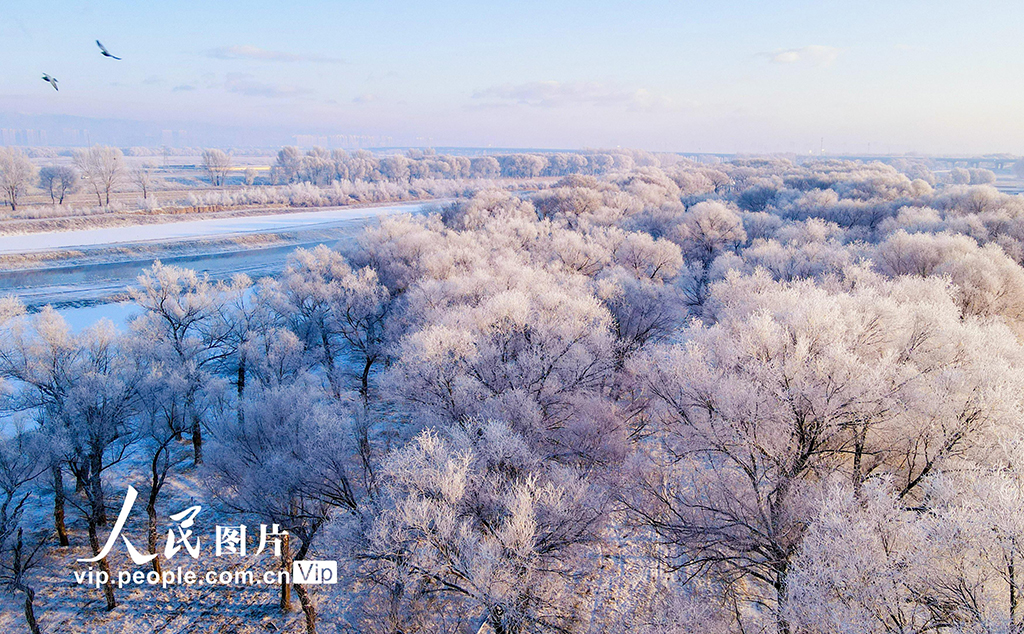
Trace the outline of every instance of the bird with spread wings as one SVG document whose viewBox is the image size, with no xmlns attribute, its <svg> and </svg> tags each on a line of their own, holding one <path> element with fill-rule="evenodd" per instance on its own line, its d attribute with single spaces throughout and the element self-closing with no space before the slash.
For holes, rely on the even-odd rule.
<svg viewBox="0 0 1024 634">
<path fill-rule="evenodd" d="M 112 55 L 107 49 L 99 40 L 96 40 L 96 43 L 100 50 L 102 55 L 109 58 L 116 60 L 120 60 L 122 58 Z"/>
</svg>

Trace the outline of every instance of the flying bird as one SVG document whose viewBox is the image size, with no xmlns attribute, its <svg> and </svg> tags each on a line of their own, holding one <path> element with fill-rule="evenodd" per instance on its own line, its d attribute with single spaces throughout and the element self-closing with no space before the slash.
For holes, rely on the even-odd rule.
<svg viewBox="0 0 1024 634">
<path fill-rule="evenodd" d="M 117 60 L 119 60 L 122 58 L 112 55 L 100 41 L 96 39 L 96 44 L 97 44 L 103 56 L 106 57 Z"/>
<path fill-rule="evenodd" d="M 44 73 L 42 79 L 50 84 L 55 90 L 60 90 L 58 89 L 57 80 L 53 77 L 49 76 L 48 74 Z"/>
</svg>

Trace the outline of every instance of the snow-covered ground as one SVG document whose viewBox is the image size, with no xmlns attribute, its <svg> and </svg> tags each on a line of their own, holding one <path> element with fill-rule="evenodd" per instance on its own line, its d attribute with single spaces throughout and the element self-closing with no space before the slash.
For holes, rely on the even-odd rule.
<svg viewBox="0 0 1024 634">
<path fill-rule="evenodd" d="M 59 308 L 58 312 L 62 315 L 74 332 L 80 332 L 95 324 L 102 319 L 108 319 L 120 328 L 139 312 L 138 306 L 131 302 L 112 302 L 87 306 L 69 307 Z"/>
</svg>

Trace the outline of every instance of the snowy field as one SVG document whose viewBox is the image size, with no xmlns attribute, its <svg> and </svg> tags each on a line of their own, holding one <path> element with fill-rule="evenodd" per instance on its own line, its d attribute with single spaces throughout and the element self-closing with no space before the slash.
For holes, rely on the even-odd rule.
<svg viewBox="0 0 1024 634">
<path fill-rule="evenodd" d="M 105 318 L 119 326 L 126 323 L 134 316 L 140 312 L 134 303 L 127 301 L 97 304 L 86 306 L 68 307 L 57 309 L 75 333 L 80 332 Z"/>
</svg>

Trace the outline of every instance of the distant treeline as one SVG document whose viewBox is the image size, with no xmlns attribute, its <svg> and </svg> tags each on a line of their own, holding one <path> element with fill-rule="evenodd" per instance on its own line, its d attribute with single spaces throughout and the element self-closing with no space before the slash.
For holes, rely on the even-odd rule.
<svg viewBox="0 0 1024 634">
<path fill-rule="evenodd" d="M 662 162 L 657 155 L 642 151 L 628 151 L 536 154 L 522 153 L 473 157 L 439 154 L 429 150 L 410 150 L 404 155 L 378 156 L 364 150 L 351 153 L 341 150 L 329 151 L 323 148 L 314 148 L 304 153 L 298 148 L 289 146 L 279 151 L 273 169 L 273 177 L 277 183 L 307 182 L 319 185 L 325 185 L 335 181 L 381 181 L 404 182 L 412 179 L 515 178 L 559 177 L 575 174 L 598 175 L 631 170 L 636 167 L 659 166 Z"/>
</svg>

